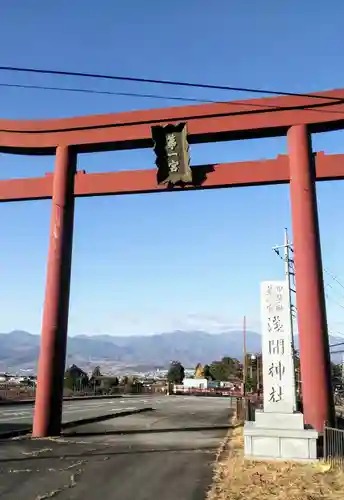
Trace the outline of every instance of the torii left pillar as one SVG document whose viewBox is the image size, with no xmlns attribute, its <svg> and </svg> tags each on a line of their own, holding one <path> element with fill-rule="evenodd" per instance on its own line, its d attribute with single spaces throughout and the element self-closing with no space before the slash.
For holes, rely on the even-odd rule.
<svg viewBox="0 0 344 500">
<path fill-rule="evenodd" d="M 74 211 L 74 183 L 76 168 L 76 155 L 69 146 L 58 146 L 56 152 L 56 159 L 53 182 L 52 208 L 45 297 L 42 326 L 41 342 L 38 366 L 38 375 L 33 427 L 33 437 L 59 436 L 61 429 L 64 376 L 67 340 L 69 302 L 71 270 Z"/>
</svg>

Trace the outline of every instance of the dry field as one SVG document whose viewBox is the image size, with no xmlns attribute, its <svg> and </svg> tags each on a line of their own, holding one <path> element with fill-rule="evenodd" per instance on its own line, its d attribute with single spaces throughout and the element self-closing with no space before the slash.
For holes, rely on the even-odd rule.
<svg viewBox="0 0 344 500">
<path fill-rule="evenodd" d="M 344 471 L 323 462 L 311 464 L 302 464 L 287 462 L 267 462 L 245 461 L 243 457 L 243 427 L 236 427 L 228 437 L 227 449 L 216 463 L 214 473 L 214 481 L 211 489 L 208 494 L 208 500 L 313 500 L 338 500 L 344 498 Z"/>
</svg>

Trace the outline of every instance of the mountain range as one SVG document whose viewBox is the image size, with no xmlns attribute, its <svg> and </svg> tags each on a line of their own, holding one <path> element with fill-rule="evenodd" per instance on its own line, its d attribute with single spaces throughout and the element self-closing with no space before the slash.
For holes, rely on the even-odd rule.
<svg viewBox="0 0 344 500">
<path fill-rule="evenodd" d="M 218 360 L 225 356 L 243 359 L 243 331 L 231 331 L 215 334 L 211 334 L 204 331 L 174 331 L 166 333 L 144 336 L 79 335 L 68 337 L 67 358 L 66 365 L 70 365 L 74 363 L 84 369 L 90 370 L 95 366 L 99 365 L 109 372 L 136 371 L 147 371 L 158 367 L 163 368 L 167 367 L 172 360 L 178 360 L 186 367 L 193 367 L 199 362 L 203 364 Z M 0 333 L 0 371 L 35 370 L 39 352 L 40 336 L 31 334 L 25 331 L 16 330 L 8 333 Z M 256 332 L 247 330 L 246 337 L 247 352 L 261 352 L 261 336 Z M 340 338 L 330 337 L 330 343 L 341 342 Z"/>
</svg>

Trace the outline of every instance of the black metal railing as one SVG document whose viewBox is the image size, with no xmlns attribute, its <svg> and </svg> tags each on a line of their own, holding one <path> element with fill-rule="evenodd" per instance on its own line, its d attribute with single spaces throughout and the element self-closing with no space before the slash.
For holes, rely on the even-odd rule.
<svg viewBox="0 0 344 500">
<path fill-rule="evenodd" d="M 258 398 L 253 399 L 246 397 L 237 397 L 236 400 L 236 420 L 240 422 L 251 421 L 255 421 L 255 414 L 256 410 L 262 408 L 262 401 Z"/>
<path fill-rule="evenodd" d="M 344 429 L 325 426 L 324 428 L 323 445 L 323 450 L 324 460 L 328 462 L 332 465 L 337 465 L 344 469 Z"/>
</svg>

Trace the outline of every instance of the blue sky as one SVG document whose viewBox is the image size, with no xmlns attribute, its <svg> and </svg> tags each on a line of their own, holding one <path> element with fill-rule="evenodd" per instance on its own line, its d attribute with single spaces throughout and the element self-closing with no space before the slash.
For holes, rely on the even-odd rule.
<svg viewBox="0 0 344 500">
<path fill-rule="evenodd" d="M 213 332 L 241 325 L 245 314 L 250 328 L 259 329 L 259 285 L 262 280 L 283 278 L 283 265 L 270 248 L 282 243 L 284 226 L 290 227 L 288 186 L 267 187 L 232 189 L 200 192 L 78 199 L 76 209 L 69 333 L 146 334 L 180 328 L 187 329 L 201 328 Z M 343 51 L 344 35 L 342 28 L 344 5 L 342 1 L 290 1 L 177 0 L 173 2 L 128 0 L 124 2 L 79 0 L 54 2 L 18 0 L 2 4 L 0 22 L 1 65 L 27 66 L 124 75 L 302 92 L 318 91 L 344 87 Z M 43 306 L 50 211 L 50 201 L 1 204 L 0 211 L 0 331 L 5 332 L 18 327 L 39 334 Z M 8 118 L 48 118 L 172 106 L 178 103 L 167 99 L 153 99 L 0 88 L 1 101 L 0 116 Z M 344 282 L 343 237 L 338 221 L 344 209 L 344 182 L 327 182 L 317 186 L 324 266 Z M 103 90 L 151 93 L 184 97 L 225 100 L 253 97 L 248 94 L 76 79 L 0 72 L 0 82 L 85 87 Z M 268 158 L 286 152 L 286 138 L 191 146 L 193 164 Z M 80 156 L 78 168 L 93 172 L 154 167 L 153 152 L 140 150 Z M 53 169 L 53 157 L 23 157 L 0 154 L 0 178 L 40 176 Z M 328 277 L 328 322 L 332 332 L 344 332 L 344 289 Z M 329 153 L 344 152 L 344 132 L 314 135 L 313 148 Z"/>
</svg>

